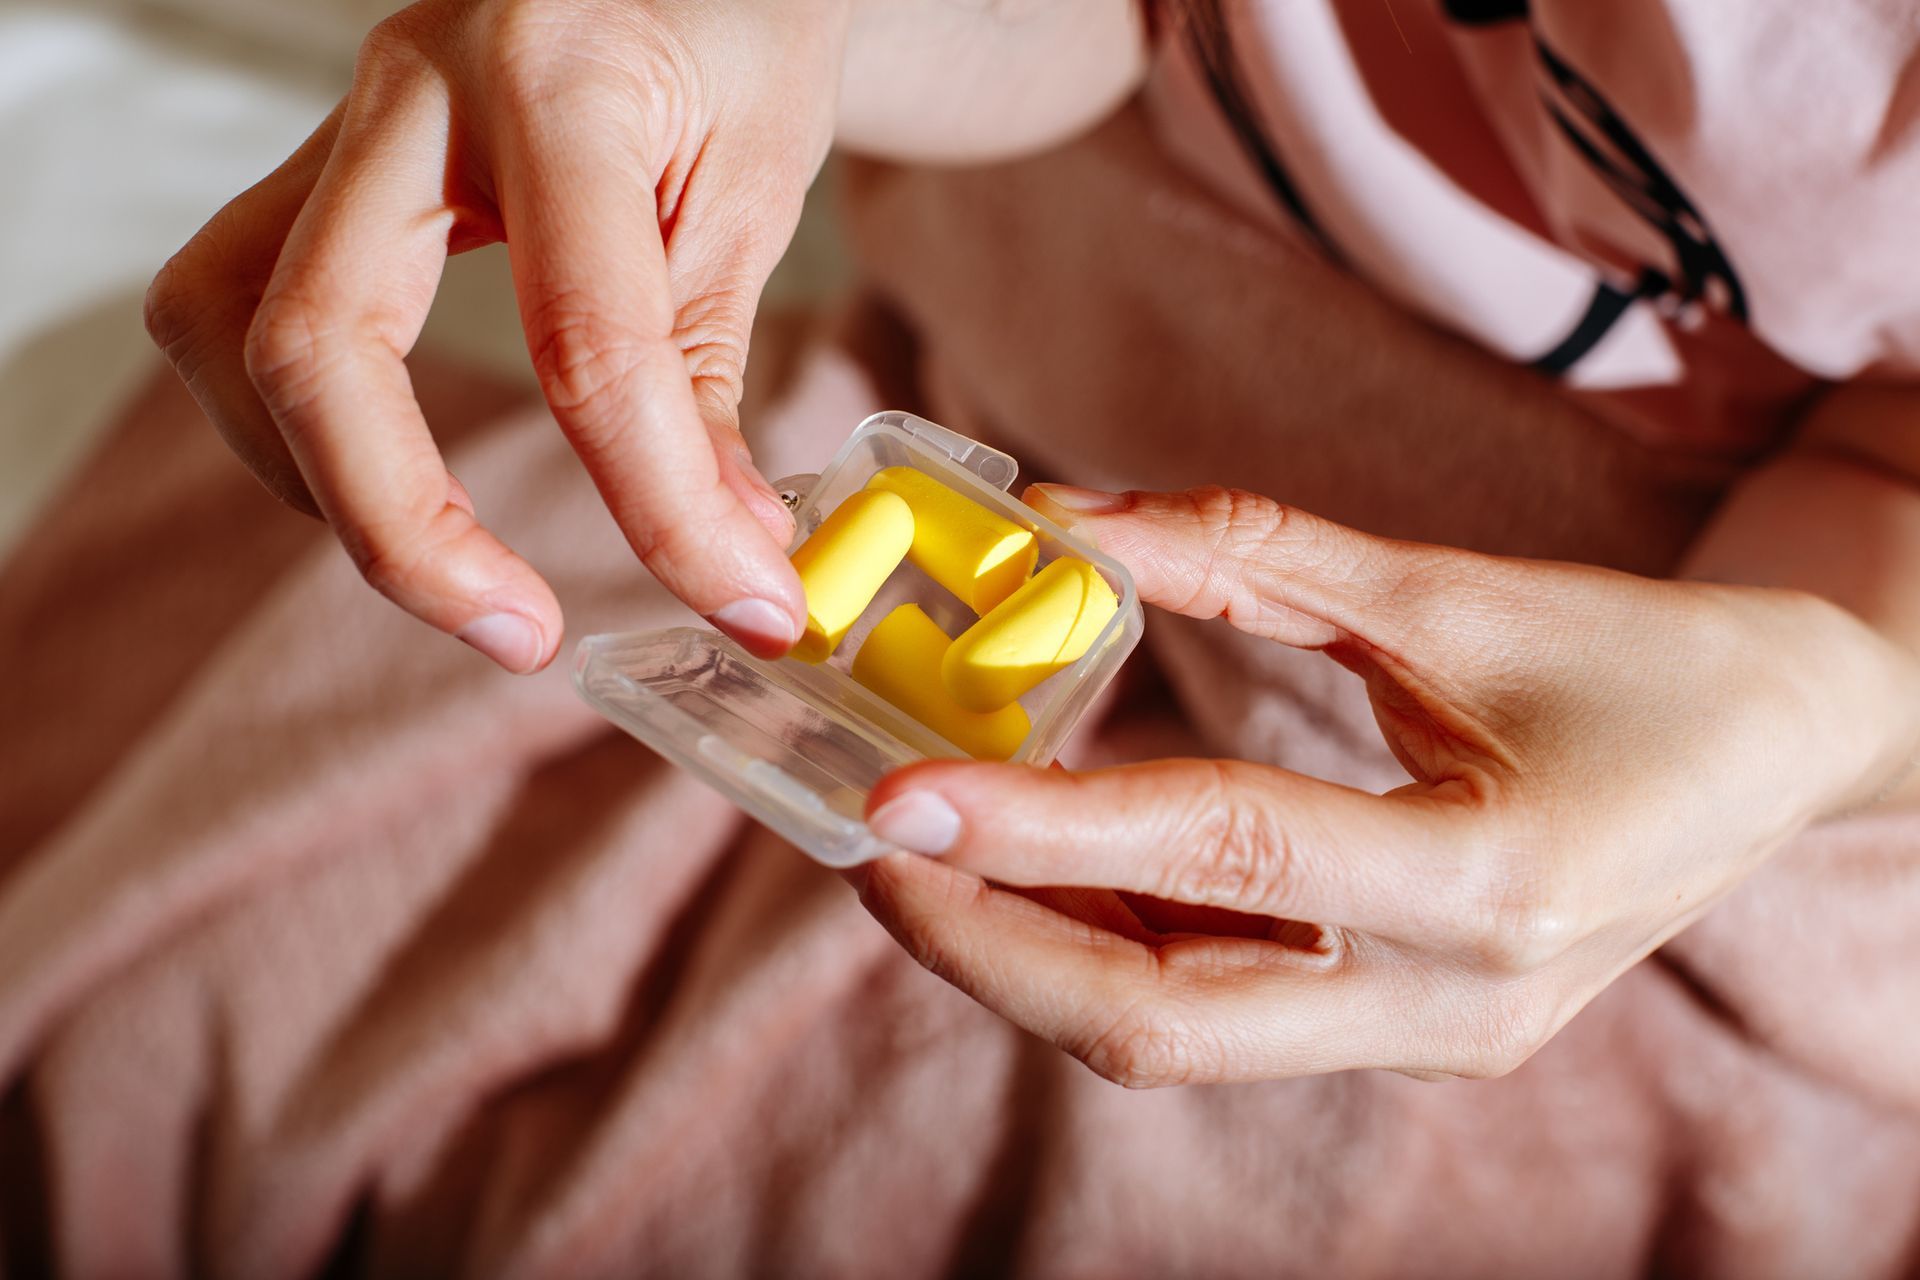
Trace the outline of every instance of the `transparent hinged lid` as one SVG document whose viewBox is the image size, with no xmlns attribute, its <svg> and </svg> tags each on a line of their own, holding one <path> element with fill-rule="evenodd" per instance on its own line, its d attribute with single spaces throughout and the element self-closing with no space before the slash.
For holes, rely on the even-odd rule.
<svg viewBox="0 0 1920 1280">
<path fill-rule="evenodd" d="M 574 681 L 582 697 L 600 713 L 668 759 L 705 779 L 740 807 L 827 866 L 853 866 L 889 851 L 861 822 L 865 798 L 880 778 L 895 768 L 928 757 L 966 757 L 964 752 L 860 685 L 849 674 L 851 659 L 873 624 L 902 603 L 918 603 L 950 636 L 957 636 L 977 618 L 967 606 L 906 561 L 893 573 L 827 663 L 757 659 L 718 632 L 700 626 L 589 636 L 576 646 Z M 885 467 L 912 466 L 1037 534 L 1040 567 L 1064 554 L 1090 562 L 1114 588 L 1120 607 L 1083 656 L 1019 699 L 1033 726 L 1011 760 L 1032 764 L 1049 764 L 1139 640 L 1144 621 L 1133 582 L 1123 566 L 1006 493 L 1018 472 L 1012 457 L 910 414 L 886 411 L 862 422 L 821 474 L 782 482 L 795 501 L 795 549 L 839 504 Z"/>
</svg>

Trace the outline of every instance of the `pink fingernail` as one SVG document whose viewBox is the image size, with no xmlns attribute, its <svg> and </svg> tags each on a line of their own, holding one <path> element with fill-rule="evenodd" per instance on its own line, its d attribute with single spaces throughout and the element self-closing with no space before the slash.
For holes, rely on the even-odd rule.
<svg viewBox="0 0 1920 1280">
<path fill-rule="evenodd" d="M 948 801 L 933 792 L 913 791 L 897 797 L 880 806 L 867 820 L 868 827 L 877 837 L 902 849 L 926 855 L 938 855 L 948 852 L 958 840 L 961 827 L 961 817 Z"/>
<path fill-rule="evenodd" d="M 1126 496 L 1068 485 L 1038 484 L 1033 487 L 1042 498 L 1056 506 L 1069 511 L 1090 514 L 1114 513 L 1125 507 L 1127 501 Z"/>
<path fill-rule="evenodd" d="M 712 623 L 758 656 L 769 657 L 786 653 L 798 637 L 788 612 L 770 601 L 758 598 L 746 598 L 727 605 L 715 611 L 709 618 Z"/>
<path fill-rule="evenodd" d="M 527 675 L 537 668 L 545 652 L 544 638 L 539 628 L 527 618 L 514 613 L 500 612 L 476 619 L 455 633 L 457 638 L 488 657 L 510 672 Z"/>
</svg>

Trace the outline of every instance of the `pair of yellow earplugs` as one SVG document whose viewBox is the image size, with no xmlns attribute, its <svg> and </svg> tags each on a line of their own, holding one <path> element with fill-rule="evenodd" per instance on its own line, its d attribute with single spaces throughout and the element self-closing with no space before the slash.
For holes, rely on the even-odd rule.
<svg viewBox="0 0 1920 1280">
<path fill-rule="evenodd" d="M 846 499 L 792 555 L 808 601 L 808 627 L 792 656 L 815 664 L 829 657 L 903 559 L 910 561 L 981 616 L 960 637 L 951 639 L 916 604 L 897 607 L 869 632 L 852 664 L 853 678 L 977 758 L 1007 759 L 1031 730 L 1018 698 L 1086 652 L 1119 606 L 1111 587 L 1093 566 L 1072 556 L 1056 559 L 1035 575 L 1039 547 L 1034 534 L 911 467 L 892 467 L 875 474 L 866 488 Z"/>
</svg>

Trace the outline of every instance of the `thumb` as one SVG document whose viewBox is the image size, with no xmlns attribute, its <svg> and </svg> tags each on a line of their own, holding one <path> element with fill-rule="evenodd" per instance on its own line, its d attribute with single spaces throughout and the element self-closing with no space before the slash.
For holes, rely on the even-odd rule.
<svg viewBox="0 0 1920 1280">
<path fill-rule="evenodd" d="M 1486 559 L 1451 549 L 1372 536 L 1245 491 L 1210 486 L 1171 493 L 1131 491 L 1119 495 L 1044 483 L 1027 489 L 1028 504 L 1084 536 L 1129 567 L 1142 600 L 1175 613 L 1200 619 L 1223 618 L 1240 630 L 1299 648 L 1324 649 L 1348 640 L 1404 654 L 1423 647 L 1444 627 L 1458 624 L 1458 603 L 1445 599 L 1474 576 L 1469 563 Z"/>
<path fill-rule="evenodd" d="M 738 423 L 739 392 L 732 386 L 713 387 L 711 382 L 695 382 L 694 391 L 723 482 L 778 546 L 785 546 L 796 532 L 792 513 L 756 465 Z"/>
</svg>

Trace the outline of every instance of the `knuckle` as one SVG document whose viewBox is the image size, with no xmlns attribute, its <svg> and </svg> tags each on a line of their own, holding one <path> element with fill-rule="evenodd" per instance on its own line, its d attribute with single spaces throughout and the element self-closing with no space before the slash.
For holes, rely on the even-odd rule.
<svg viewBox="0 0 1920 1280">
<path fill-rule="evenodd" d="M 1535 972 L 1562 956 L 1570 946 L 1574 930 L 1566 914 L 1546 902 L 1528 902 L 1507 910 L 1487 942 L 1487 956 L 1500 969 L 1516 975 Z"/>
<path fill-rule="evenodd" d="M 617 41 L 609 40 L 604 17 L 578 5 L 550 0 L 513 0 L 496 6 L 486 30 L 483 59 L 494 78 L 493 92 L 509 112 L 524 117 L 568 102 L 591 104 L 603 115 L 607 109 L 607 88 L 617 89 L 621 103 L 657 112 L 671 104 L 671 87 L 688 83 L 695 61 L 685 40 L 641 6 L 617 14 L 621 27 Z"/>
<path fill-rule="evenodd" d="M 300 387 L 307 383 L 321 367 L 321 332 L 312 306 L 296 295 L 282 293 L 264 300 L 247 328 L 243 350 L 245 367 L 249 377 L 271 407 L 279 407 Z"/>
<path fill-rule="evenodd" d="M 180 254 L 174 256 L 158 272 L 146 293 L 143 303 L 143 321 L 146 331 L 157 347 L 170 355 L 195 329 L 195 305 Z"/>
<path fill-rule="evenodd" d="M 1217 1067 L 1209 1064 L 1210 1055 L 1198 1035 L 1150 1004 L 1143 1002 L 1135 1004 L 1073 1051 L 1092 1071 L 1109 1081 L 1128 1089 L 1153 1089 L 1197 1082 L 1217 1074 Z"/>
<path fill-rule="evenodd" d="M 156 275 L 143 298 L 142 321 L 151 340 L 183 378 L 191 382 L 202 364 L 215 354 L 220 339 L 239 332 L 241 321 L 250 314 L 256 295 L 249 293 L 241 281 L 220 270 L 205 244 L 198 239 L 171 258 Z"/>
<path fill-rule="evenodd" d="M 1185 852 L 1173 858 L 1160 895 L 1175 901 L 1204 903 L 1284 915 L 1295 899 L 1296 851 L 1286 832 L 1275 828 L 1256 808 L 1247 804 L 1229 763 L 1214 761 L 1203 783 L 1196 785 L 1183 842 Z"/>
<path fill-rule="evenodd" d="M 462 62 L 445 56 L 447 50 L 468 47 L 471 35 L 489 18 L 489 0 L 466 6 L 411 4 L 397 9 L 369 29 L 357 51 L 355 79 L 360 84 L 388 79 L 398 73 L 453 73 Z"/>
<path fill-rule="evenodd" d="M 356 57 L 356 78 L 393 70 L 397 66 L 406 64 L 419 55 L 419 49 L 413 20 L 409 10 L 403 10 L 375 24 L 363 39 Z"/>
<path fill-rule="evenodd" d="M 1471 941 L 1474 957 L 1485 970 L 1501 976 L 1521 976 L 1539 971 L 1563 957 L 1583 933 L 1567 895 L 1547 875 L 1526 875 L 1493 893 Z"/>
<path fill-rule="evenodd" d="M 1204 557 L 1196 583 L 1196 595 L 1184 603 L 1184 610 L 1224 613 L 1232 622 L 1252 621 L 1269 607 L 1262 588 L 1261 573 L 1288 532 L 1301 518 L 1296 510 L 1254 493 L 1222 486 L 1203 486 L 1186 493 Z"/>
<path fill-rule="evenodd" d="M 1219 558 L 1230 558 L 1273 543 L 1283 534 L 1297 525 L 1301 517 L 1297 510 L 1246 490 L 1211 484 L 1189 491 L 1188 496 L 1198 523 Z"/>
<path fill-rule="evenodd" d="M 558 37 L 574 29 L 578 19 L 568 13 L 568 6 L 544 0 L 506 0 L 493 6 L 486 28 L 485 52 L 494 67 L 523 79 L 535 78 L 563 57 L 564 41 Z"/>
<path fill-rule="evenodd" d="M 1467 1040 L 1453 1069 L 1456 1075 L 1481 1079 L 1495 1078 L 1511 1073 L 1529 1060 L 1551 1037 L 1555 1025 L 1550 1006 L 1525 985 L 1515 983 L 1492 988 L 1478 1003 L 1477 1015 L 1469 1021 Z"/>
<path fill-rule="evenodd" d="M 728 400 L 737 403 L 743 387 L 747 362 L 746 336 L 752 324 L 751 291 L 735 287 L 731 280 L 724 290 L 690 301 L 681 308 L 673 338 L 683 354 L 687 370 L 695 385 L 719 389 Z"/>
<path fill-rule="evenodd" d="M 1480 821 L 1456 846 L 1457 857 L 1452 860 L 1454 939 L 1467 959 L 1482 973 L 1495 978 L 1517 977 L 1536 972 L 1558 961 L 1590 932 L 1582 895 L 1557 850 L 1567 834 L 1526 821 L 1513 822 L 1510 814 L 1506 820 Z"/>
</svg>

